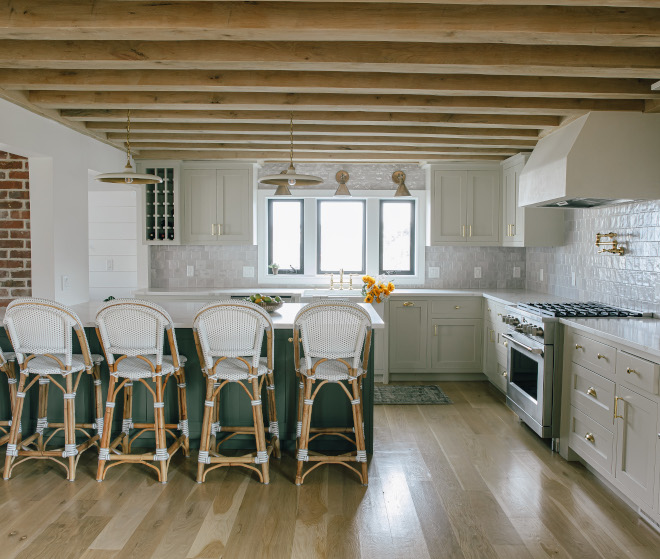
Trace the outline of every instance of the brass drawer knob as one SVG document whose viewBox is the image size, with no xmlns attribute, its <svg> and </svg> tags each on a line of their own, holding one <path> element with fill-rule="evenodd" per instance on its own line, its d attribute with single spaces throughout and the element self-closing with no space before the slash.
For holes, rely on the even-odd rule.
<svg viewBox="0 0 660 559">
<path fill-rule="evenodd" d="M 583 349 L 583 346 L 576 344 L 575 347 L 576 350 Z"/>
<path fill-rule="evenodd" d="M 457 309 L 457 310 L 461 308 L 461 307 L 457 305 L 456 307 L 455 305 L 455 309 Z"/>
<path fill-rule="evenodd" d="M 603 359 L 607 360 L 607 357 L 599 353 L 597 355 L 598 360 Z"/>
<path fill-rule="evenodd" d="M 633 373 L 637 374 L 637 371 L 631 368 L 627 368 L 626 370 L 627 374 L 629 374 Z"/>
<path fill-rule="evenodd" d="M 587 389 L 586 394 L 595 398 L 597 398 L 597 394 L 595 389 L 593 388 L 595 387 L 591 387 Z"/>
<path fill-rule="evenodd" d="M 506 341 L 504 342 L 503 343 L 504 347 L 508 347 L 508 342 Z"/>
<path fill-rule="evenodd" d="M 508 376 L 508 372 L 507 371 L 503 371 L 501 376 L 505 378 L 509 377 Z"/>
<path fill-rule="evenodd" d="M 407 301 L 403 303 L 403 306 L 408 307 L 414 306 L 414 303 L 409 301 Z"/>
<path fill-rule="evenodd" d="M 288 342 L 291 343 L 293 343 L 293 337 L 289 337 L 291 338 L 288 338 Z"/>
<path fill-rule="evenodd" d="M 592 443 L 595 443 L 595 438 L 593 434 L 591 433 L 586 433 L 584 437 L 586 440 Z"/>
</svg>

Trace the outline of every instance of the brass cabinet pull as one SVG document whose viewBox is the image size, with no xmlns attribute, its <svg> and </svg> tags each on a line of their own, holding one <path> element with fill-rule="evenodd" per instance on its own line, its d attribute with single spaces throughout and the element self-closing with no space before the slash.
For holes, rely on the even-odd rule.
<svg viewBox="0 0 660 559">
<path fill-rule="evenodd" d="M 620 400 L 624 400 L 623 398 L 619 397 L 615 397 L 614 417 L 614 419 L 619 418 L 623 419 L 623 416 L 618 415 L 618 401 Z"/>
<path fill-rule="evenodd" d="M 494 334 L 494 330 L 490 329 L 489 330 L 489 334 L 490 342 L 494 342 L 495 341 L 493 336 Z"/>
<path fill-rule="evenodd" d="M 223 231 L 223 224 L 216 224 L 217 230 L 217 235 L 220 236 L 224 234 Z"/>
<path fill-rule="evenodd" d="M 593 388 L 595 387 L 589 387 L 586 392 L 586 394 L 595 398 L 597 398 L 597 394 L 595 389 Z"/>
<path fill-rule="evenodd" d="M 466 226 L 464 225 L 462 225 L 462 237 L 465 237 L 465 232 Z"/>
<path fill-rule="evenodd" d="M 403 306 L 408 307 L 414 306 L 414 302 L 407 301 L 403 303 Z"/>
<path fill-rule="evenodd" d="M 598 360 L 603 359 L 607 360 L 607 357 L 599 353 L 597 355 Z"/>
<path fill-rule="evenodd" d="M 214 236 L 215 236 L 215 224 L 211 224 L 211 235 Z"/>
<path fill-rule="evenodd" d="M 628 367 L 626 370 L 627 374 L 629 374 L 633 373 L 637 374 L 637 371 L 633 369 Z"/>
<path fill-rule="evenodd" d="M 591 433 L 586 433 L 584 437 L 586 440 L 592 443 L 595 443 L 595 438 L 593 434 Z"/>
<path fill-rule="evenodd" d="M 434 336 L 438 336 L 438 325 L 434 325 Z"/>
<path fill-rule="evenodd" d="M 472 237 L 472 225 L 469 225 L 469 237 Z"/>
<path fill-rule="evenodd" d="M 509 377 L 508 376 L 508 372 L 507 371 L 503 371 L 501 376 L 505 378 Z"/>
<path fill-rule="evenodd" d="M 456 307 L 455 305 L 455 309 L 457 310 L 461 308 L 461 307 L 457 305 Z"/>
<path fill-rule="evenodd" d="M 583 349 L 584 349 L 583 346 L 576 344 L 575 347 L 576 350 Z"/>
</svg>

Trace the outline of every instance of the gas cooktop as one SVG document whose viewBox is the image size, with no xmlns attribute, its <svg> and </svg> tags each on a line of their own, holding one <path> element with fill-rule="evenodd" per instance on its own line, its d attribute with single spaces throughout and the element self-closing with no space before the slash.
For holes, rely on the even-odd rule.
<svg viewBox="0 0 660 559">
<path fill-rule="evenodd" d="M 574 317 L 583 318 L 590 317 L 615 318 L 638 317 L 650 316 L 650 314 L 610 306 L 595 302 L 577 303 L 535 303 L 518 303 L 518 308 L 531 312 L 545 316 L 558 317 Z"/>
</svg>

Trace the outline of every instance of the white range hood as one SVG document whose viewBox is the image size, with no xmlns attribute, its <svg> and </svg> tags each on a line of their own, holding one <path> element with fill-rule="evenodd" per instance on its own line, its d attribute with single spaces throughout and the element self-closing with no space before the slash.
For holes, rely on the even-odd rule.
<svg viewBox="0 0 660 559">
<path fill-rule="evenodd" d="M 612 112 L 598 112 L 585 115 L 540 140 L 531 155 L 520 176 L 519 205 L 541 207 L 591 207 L 644 199 L 660 199 L 660 114 Z"/>
</svg>

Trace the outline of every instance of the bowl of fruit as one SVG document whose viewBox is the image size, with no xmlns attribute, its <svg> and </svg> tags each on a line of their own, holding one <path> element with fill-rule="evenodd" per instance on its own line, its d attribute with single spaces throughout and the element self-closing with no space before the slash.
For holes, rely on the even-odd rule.
<svg viewBox="0 0 660 559">
<path fill-rule="evenodd" d="M 279 309 L 283 306 L 284 302 L 281 297 L 277 296 L 268 296 L 257 293 L 245 299 L 260 306 L 265 310 L 270 313 L 274 312 Z"/>
</svg>

